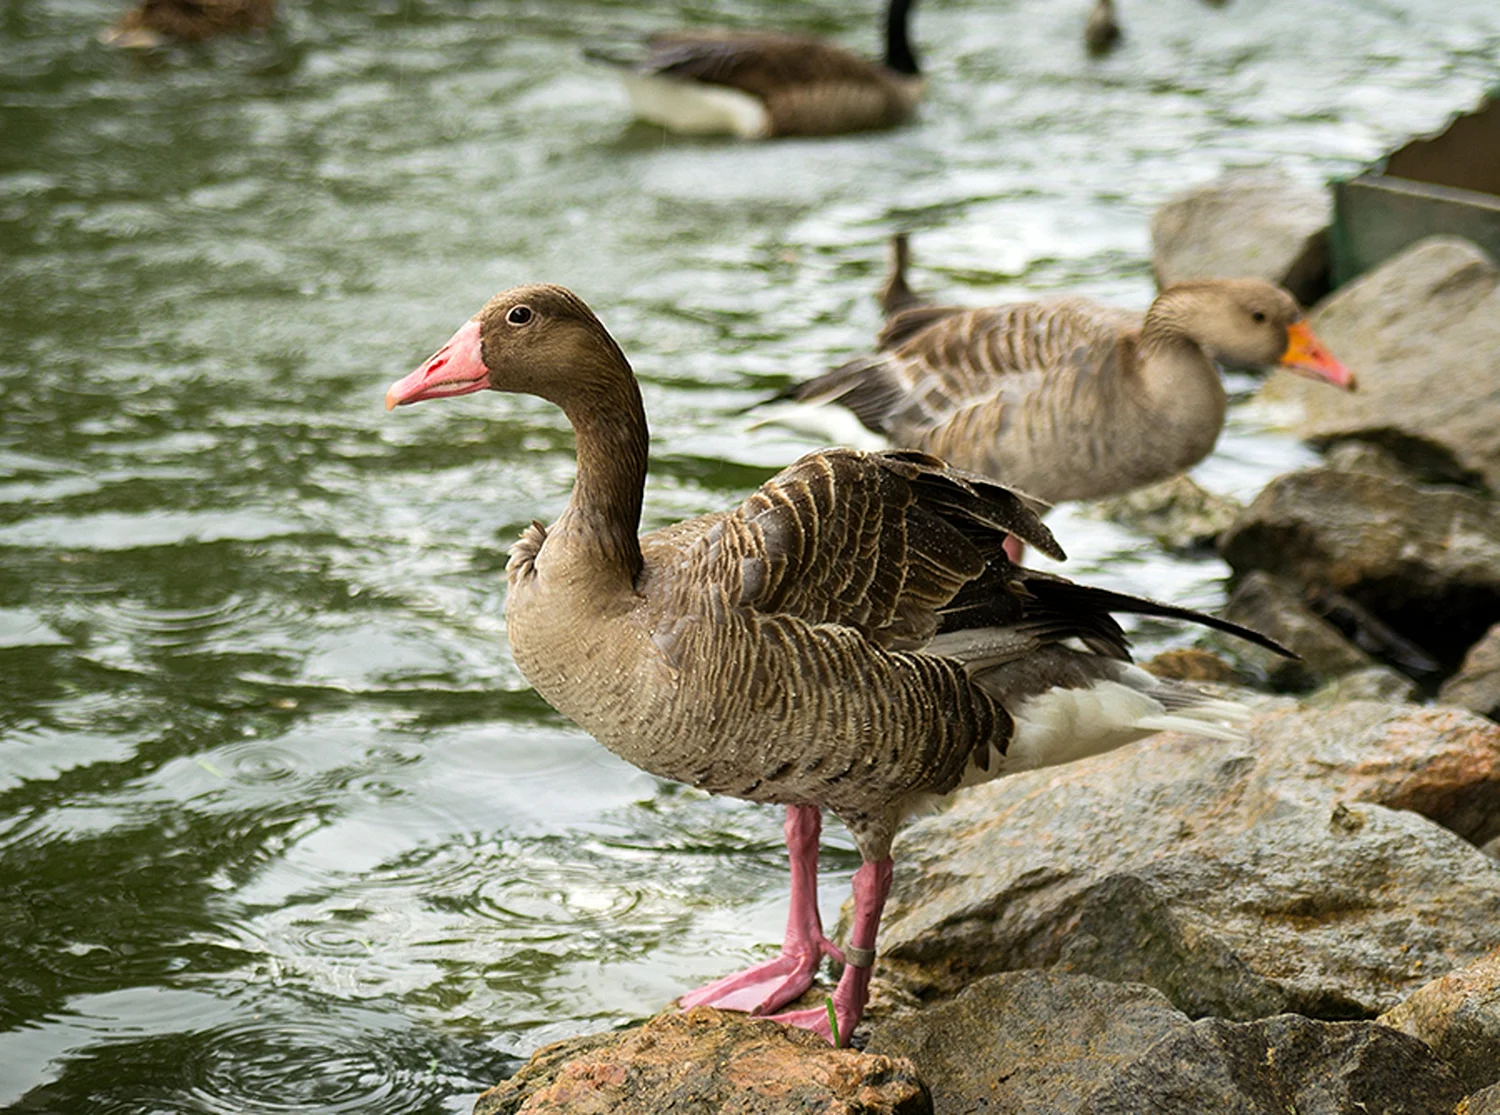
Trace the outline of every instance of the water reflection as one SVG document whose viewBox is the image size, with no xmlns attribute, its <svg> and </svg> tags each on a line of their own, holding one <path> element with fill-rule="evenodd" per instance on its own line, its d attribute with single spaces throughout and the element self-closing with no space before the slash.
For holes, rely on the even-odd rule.
<svg viewBox="0 0 1500 1115">
<path fill-rule="evenodd" d="M 538 1042 L 628 1021 L 763 951 L 781 930 L 784 875 L 777 814 L 664 786 L 618 762 L 564 724 L 527 689 L 504 648 L 503 551 L 527 521 L 557 512 L 572 480 L 571 442 L 560 415 L 537 403 L 493 398 L 385 417 L 380 394 L 498 288 L 541 277 L 574 285 L 598 308 L 640 372 L 658 445 L 645 514 L 651 526 L 726 503 L 811 443 L 798 433 L 750 426 L 746 405 L 867 343 L 890 228 L 920 230 L 919 278 L 966 302 L 1067 289 L 1140 306 L 1147 299 L 1146 216 L 1163 195 L 1229 164 L 1274 160 L 1309 178 L 1345 170 L 1408 131 L 1432 126 L 1492 81 L 1500 17 L 1490 0 L 1455 0 L 1437 21 L 1422 4 L 1271 0 L 1217 12 L 1188 1 L 1133 9 L 1127 49 L 1096 67 L 1075 50 L 1076 12 L 1054 0 L 959 0 L 922 9 L 920 34 L 934 77 L 921 124 L 889 134 L 761 147 L 672 139 L 631 121 L 614 81 L 577 61 L 578 30 L 705 19 L 796 26 L 874 46 L 867 3 L 718 0 L 685 8 L 585 0 L 435 0 L 292 5 L 276 37 L 132 60 L 93 41 L 118 10 L 113 1 L 12 2 L 0 21 L 0 861 L 0 1103 L 18 1111 L 451 1111 Z M 1165 560 L 1113 525 L 1061 514 L 1054 522 L 1080 570 L 1103 583 L 1205 606 L 1219 599 L 1218 565 Z M 1305 452 L 1240 412 L 1201 478 L 1243 494 Z M 856 859 L 836 827 L 826 835 L 824 908 L 840 902 Z M 1143 627 L 1148 647 L 1181 636 Z"/>
</svg>

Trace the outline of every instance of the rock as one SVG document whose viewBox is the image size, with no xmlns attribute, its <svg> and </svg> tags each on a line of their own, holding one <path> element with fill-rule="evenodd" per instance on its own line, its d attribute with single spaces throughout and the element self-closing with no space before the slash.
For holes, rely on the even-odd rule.
<svg viewBox="0 0 1500 1115">
<path fill-rule="evenodd" d="M 1500 1082 L 1500 948 L 1466 966 L 1428 983 L 1377 1021 L 1424 1041 L 1454 1070 L 1469 1092 L 1475 1091 Z"/>
<path fill-rule="evenodd" d="M 1316 302 L 1330 287 L 1326 236 L 1331 217 L 1331 200 L 1325 190 L 1297 182 L 1274 170 L 1233 172 L 1170 198 L 1155 214 L 1151 223 L 1154 273 L 1159 287 L 1194 278 L 1256 277 L 1285 286 L 1306 306 Z"/>
<path fill-rule="evenodd" d="M 1399 1001 L 1400 991 L 1422 981 L 1435 965 L 1500 943 L 1500 872 L 1473 847 L 1414 815 L 1373 806 L 1339 804 L 1329 811 L 1302 806 L 1234 834 L 1205 834 L 1191 847 L 1110 874 L 1086 896 L 1055 960 L 1062 969 L 1154 986 L 1193 1017 L 1251 1019 L 1289 1011 L 1327 1020 L 1369 1017 Z M 1465 891 L 1466 914 L 1453 920 L 1449 887 Z M 1431 931 L 1429 919 L 1438 911 L 1462 940 Z"/>
<path fill-rule="evenodd" d="M 1369 473 L 1317 468 L 1280 476 L 1266 487 L 1220 540 L 1221 553 L 1240 577 L 1260 569 L 1304 588 L 1304 597 L 1316 597 L 1325 616 L 1338 609 L 1360 637 L 1409 673 L 1433 666 L 1422 649 L 1456 665 L 1464 650 L 1500 618 L 1500 518 L 1492 504 L 1462 489 L 1412 484 Z"/>
<path fill-rule="evenodd" d="M 1249 745 L 1258 757 L 1255 770 L 1248 775 L 1242 806 L 1252 815 L 1274 812 L 1276 801 L 1293 801 L 1323 809 L 1342 802 L 1363 802 L 1416 812 L 1477 845 L 1500 834 L 1500 728 L 1466 711 L 1433 707 L 1415 708 L 1358 700 L 1327 709 L 1272 709 L 1258 715 L 1251 723 Z"/>
<path fill-rule="evenodd" d="M 479 1096 L 473 1115 L 539 1115 L 548 1111 L 573 1115 L 654 1115 L 667 1111 L 691 1115 L 779 1115 L 796 1110 L 834 1115 L 923 1115 L 932 1111 L 931 1098 L 909 1062 L 833 1048 L 814 1034 L 741 1014 L 700 1007 L 684 1013 L 666 1013 L 631 1031 L 575 1039 L 542 1048 L 514 1077 Z"/>
<path fill-rule="evenodd" d="M 946 812 L 915 823 L 899 841 L 895 883 L 881 933 L 880 977 L 925 1001 L 950 996 L 984 975 L 1015 969 L 1052 967 L 1156 987 L 1185 1012 L 1246 1019 L 1292 1010 L 1329 1018 L 1374 1017 L 1437 972 L 1460 966 L 1500 944 L 1500 864 L 1416 814 L 1357 803 L 1362 799 L 1430 812 L 1476 838 L 1487 837 L 1500 817 L 1500 728 L 1465 712 L 1355 702 L 1324 711 L 1278 707 L 1252 716 L 1245 744 L 1222 744 L 1167 733 L 1103 756 L 1057 768 L 1017 774 L 961 794 Z"/>
<path fill-rule="evenodd" d="M 1244 679 L 1236 669 L 1216 654 L 1197 648 L 1179 648 L 1162 652 L 1142 664 L 1148 671 L 1159 677 L 1170 680 L 1221 683 L 1233 685 L 1243 683 Z"/>
<path fill-rule="evenodd" d="M 1270 402 L 1296 404 L 1299 435 L 1319 442 L 1352 436 L 1379 443 L 1416 469 L 1461 482 L 1480 481 L 1492 490 L 1500 490 L 1500 385 L 1500 270 L 1477 246 L 1452 237 L 1421 241 L 1336 292 L 1312 315 L 1314 330 L 1359 377 L 1359 390 L 1353 396 L 1295 376 L 1269 376 L 1260 395 Z"/>
<path fill-rule="evenodd" d="M 1324 462 L 1328 467 L 1342 471 L 1364 472 L 1408 483 L 1446 483 L 1452 478 L 1415 471 L 1390 450 L 1368 441 L 1351 438 L 1328 443 L 1323 452 Z"/>
<path fill-rule="evenodd" d="M 1337 628 L 1313 612 L 1289 585 L 1259 570 L 1252 570 L 1235 585 L 1223 613 L 1225 618 L 1250 627 L 1278 641 L 1300 657 L 1291 661 L 1261 647 L 1237 641 L 1233 645 L 1233 654 L 1278 691 L 1298 691 L 1308 689 L 1323 680 L 1375 666 L 1375 661 L 1343 636 Z"/>
<path fill-rule="evenodd" d="M 936 1115 L 988 1110 L 1026 1112 L 1030 1115 L 1071 1115 L 1104 1077 L 1146 1055 L 1158 1040 L 1191 1026 L 1191 1021 L 1151 987 L 1116 984 L 1086 976 L 1028 970 L 985 977 L 949 1001 L 932 1006 L 920 1014 L 878 1026 L 867 1050 L 911 1061 L 929 1085 Z"/>
<path fill-rule="evenodd" d="M 1082 1112 L 1152 1115 L 1220 1111 L 1282 1115 L 1286 1112 L 1450 1112 L 1466 1090 L 1446 1065 L 1420 1041 L 1373 1023 L 1327 1023 L 1287 1014 L 1248 1024 L 1212 1019 L 1194 1023 L 1149 987 L 1114 984 L 1084 976 L 1025 970 L 985 978 L 952 999 L 911 1018 L 879 1027 L 869 1049 L 912 1061 L 932 1089 L 934 1115 L 967 1115 L 972 1112 L 1024 1112 L 1028 1115 L 1072 1115 Z"/>
<path fill-rule="evenodd" d="M 1457 672 L 1445 682 L 1439 692 L 1439 701 L 1469 709 L 1492 719 L 1500 719 L 1500 624 L 1496 624 L 1470 648 Z"/>
<path fill-rule="evenodd" d="M 1148 1055 L 1111 1074 L 1077 1110 L 1079 1115 L 1150 1115 L 1221 1112 L 1227 1115 L 1340 1115 L 1350 1111 L 1388 1115 L 1447 1115 L 1461 1099 L 1464 1090 L 1449 1069 L 1423 1044 L 1373 1023 L 1324 1023 L 1290 1014 L 1239 1024 L 1208 1018 L 1158 1043 Z"/>
<path fill-rule="evenodd" d="M 1496 837 L 1480 845 L 1481 851 L 1488 856 L 1496 860 L 1500 860 L 1500 837 Z"/>
<path fill-rule="evenodd" d="M 1307 707 L 1324 707 L 1354 701 L 1375 701 L 1398 704 L 1416 700 L 1418 687 L 1412 679 L 1388 667 L 1374 666 L 1342 675 L 1330 681 L 1305 699 Z"/>
<path fill-rule="evenodd" d="M 1182 553 L 1211 548 L 1220 534 L 1234 522 L 1243 509 L 1236 501 L 1207 491 L 1185 474 L 1120 496 L 1094 501 L 1086 505 L 1089 514 L 1113 521 L 1150 536 L 1169 552 Z"/>
<path fill-rule="evenodd" d="M 1500 1084 L 1485 1089 L 1467 1098 L 1455 1112 L 1455 1115 L 1500 1115 Z"/>
</svg>

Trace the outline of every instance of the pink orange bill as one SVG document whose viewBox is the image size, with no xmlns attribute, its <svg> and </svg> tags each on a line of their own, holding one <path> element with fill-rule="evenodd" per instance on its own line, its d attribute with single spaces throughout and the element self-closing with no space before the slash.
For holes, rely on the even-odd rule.
<svg viewBox="0 0 1500 1115">
<path fill-rule="evenodd" d="M 385 397 L 386 410 L 427 399 L 457 396 L 485 389 L 490 386 L 489 372 L 482 360 L 480 344 L 480 325 L 477 318 L 472 319 L 456 332 L 445 345 L 414 371 L 391 386 Z"/>
<path fill-rule="evenodd" d="M 1355 373 L 1332 356 L 1311 330 L 1306 321 L 1298 321 L 1287 327 L 1288 345 L 1279 362 L 1280 366 L 1307 377 L 1324 381 L 1346 390 L 1354 391 L 1357 385 Z"/>
</svg>

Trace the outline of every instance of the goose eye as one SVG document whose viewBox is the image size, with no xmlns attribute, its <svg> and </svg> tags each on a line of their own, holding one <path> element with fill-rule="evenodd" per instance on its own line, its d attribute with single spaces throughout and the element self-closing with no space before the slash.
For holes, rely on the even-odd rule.
<svg viewBox="0 0 1500 1115">
<path fill-rule="evenodd" d="M 1257 310 L 1252 312 L 1251 316 L 1253 321 L 1257 323 L 1264 323 L 1267 319 L 1267 315 L 1262 311 Z"/>
<path fill-rule="evenodd" d="M 533 319 L 533 312 L 528 306 L 518 305 L 510 309 L 506 316 L 506 321 L 510 324 L 518 326 L 525 325 Z"/>
</svg>

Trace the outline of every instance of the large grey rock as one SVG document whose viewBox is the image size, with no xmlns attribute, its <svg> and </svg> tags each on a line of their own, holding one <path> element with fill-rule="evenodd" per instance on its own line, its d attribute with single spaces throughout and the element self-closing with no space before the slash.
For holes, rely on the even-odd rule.
<svg viewBox="0 0 1500 1115">
<path fill-rule="evenodd" d="M 1311 305 L 1329 289 L 1326 231 L 1331 218 L 1331 199 L 1322 188 L 1301 184 L 1275 170 L 1235 171 L 1171 197 L 1152 217 L 1153 270 L 1159 286 L 1197 278 L 1257 277 L 1286 286 L 1304 305 Z"/>
<path fill-rule="evenodd" d="M 1460 1100 L 1464 1090 L 1446 1066 L 1423 1044 L 1373 1023 L 1325 1023 L 1289 1014 L 1240 1025 L 1209 1018 L 1161 1041 L 1146 1056 L 1110 1075 L 1078 1110 L 1078 1115 L 1205 1115 L 1348 1115 L 1353 1112 L 1386 1115 L 1448 1115 Z"/>
<path fill-rule="evenodd" d="M 935 1115 L 966 1115 L 973 1112 L 1023 1112 L 1027 1115 L 1076 1115 L 1083 1112 L 1152 1115 L 1221 1112 L 1273 1115 L 1359 1112 L 1451 1112 L 1466 1090 L 1446 1065 L 1421 1042 L 1372 1023 L 1328 1023 L 1286 1014 L 1247 1024 L 1213 1019 L 1194 1023 L 1149 987 L 1115 984 L 1083 976 L 1027 970 L 984 978 L 950 1001 L 877 1029 L 868 1049 L 912 1062 L 931 1089 Z"/>
<path fill-rule="evenodd" d="M 1409 998 L 1380 1017 L 1379 1021 L 1424 1041 L 1453 1068 L 1468 1091 L 1477 1091 L 1500 1081 L 1500 948 L 1472 963 L 1418 988 Z"/>
<path fill-rule="evenodd" d="M 618 1033 L 587 1036 L 541 1048 L 515 1076 L 479 1096 L 473 1115 L 656 1115 L 670 1111 L 684 1115 L 776 1115 L 797 1111 L 883 1115 L 928 1115 L 932 1110 L 930 1096 L 909 1062 L 831 1048 L 821 1037 L 762 1019 L 701 1007 L 686 1012 L 662 1014 L 644 1025 Z"/>
<path fill-rule="evenodd" d="M 1376 806 L 1340 804 L 1329 810 L 1301 807 L 1237 833 L 1206 833 L 1190 847 L 1110 874 L 1087 894 L 1055 961 L 1065 969 L 1157 987 L 1189 1015 L 1249 1019 L 1289 1011 L 1329 1020 L 1369 1017 L 1397 1003 L 1401 992 L 1426 978 L 1425 966 L 1500 943 L 1500 873 L 1476 848 L 1413 815 Z M 1450 897 L 1467 909 L 1454 919 Z M 1436 931 L 1429 920 L 1435 915 L 1447 924 Z"/>
<path fill-rule="evenodd" d="M 1253 570 L 1235 585 L 1223 613 L 1225 617 L 1269 636 L 1297 654 L 1298 659 L 1287 659 L 1266 649 L 1236 640 L 1231 646 L 1232 653 L 1279 691 L 1297 691 L 1311 688 L 1319 682 L 1377 665 L 1372 658 L 1353 644 L 1337 628 L 1314 612 L 1290 586 L 1261 570 Z"/>
<path fill-rule="evenodd" d="M 1493 503 L 1462 489 L 1412 484 L 1367 472 L 1317 468 L 1280 476 L 1266 487 L 1220 540 L 1221 553 L 1240 577 L 1260 569 L 1322 597 L 1324 615 L 1341 601 L 1360 635 L 1388 657 L 1420 667 L 1423 650 L 1455 664 L 1469 645 L 1500 619 L 1500 518 Z"/>
<path fill-rule="evenodd" d="M 1301 414 L 1296 428 L 1302 436 L 1318 441 L 1354 437 L 1381 442 L 1417 468 L 1461 480 L 1480 479 L 1492 490 L 1500 490 L 1500 337 L 1500 270 L 1477 246 L 1454 238 L 1435 238 L 1418 243 L 1336 292 L 1313 315 L 1312 323 L 1319 336 L 1359 376 L 1359 391 L 1351 395 L 1293 376 L 1269 376 L 1261 395 L 1271 402 L 1294 403 Z"/>
<path fill-rule="evenodd" d="M 1496 624 L 1470 648 L 1457 672 L 1444 683 L 1439 693 L 1439 699 L 1445 703 L 1469 709 L 1492 719 L 1500 719 L 1500 624 Z"/>
<path fill-rule="evenodd" d="M 866 1050 L 911 1061 L 932 1090 L 934 1115 L 953 1115 L 982 1110 L 1026 1112 L 1030 1115 L 1063 1115 L 1074 1112 L 1108 1075 L 1141 1058 L 1162 1038 L 1191 1026 L 1190 1020 L 1158 992 L 1145 986 L 1116 984 L 1086 976 L 1028 970 L 985 977 L 954 998 L 917 1014 L 877 1027 Z"/>
<path fill-rule="evenodd" d="M 947 812 L 914 824 L 898 843 L 896 880 L 880 939 L 880 976 L 926 1002 L 953 994 L 983 975 L 1014 969 L 1053 967 L 1155 986 L 1186 1012 L 1244 1019 L 1293 1010 L 1334 1018 L 1372 1016 L 1392 1006 L 1436 972 L 1459 966 L 1500 944 L 1500 864 L 1415 814 L 1335 800 L 1383 800 L 1429 811 L 1483 835 L 1491 821 L 1478 816 L 1500 791 L 1500 728 L 1457 710 L 1410 709 L 1358 702 L 1326 710 L 1272 710 L 1253 717 L 1243 746 L 1165 734 L 1093 760 L 1012 776 L 963 794 Z M 1434 757 L 1409 770 L 1415 752 Z"/>
</svg>

